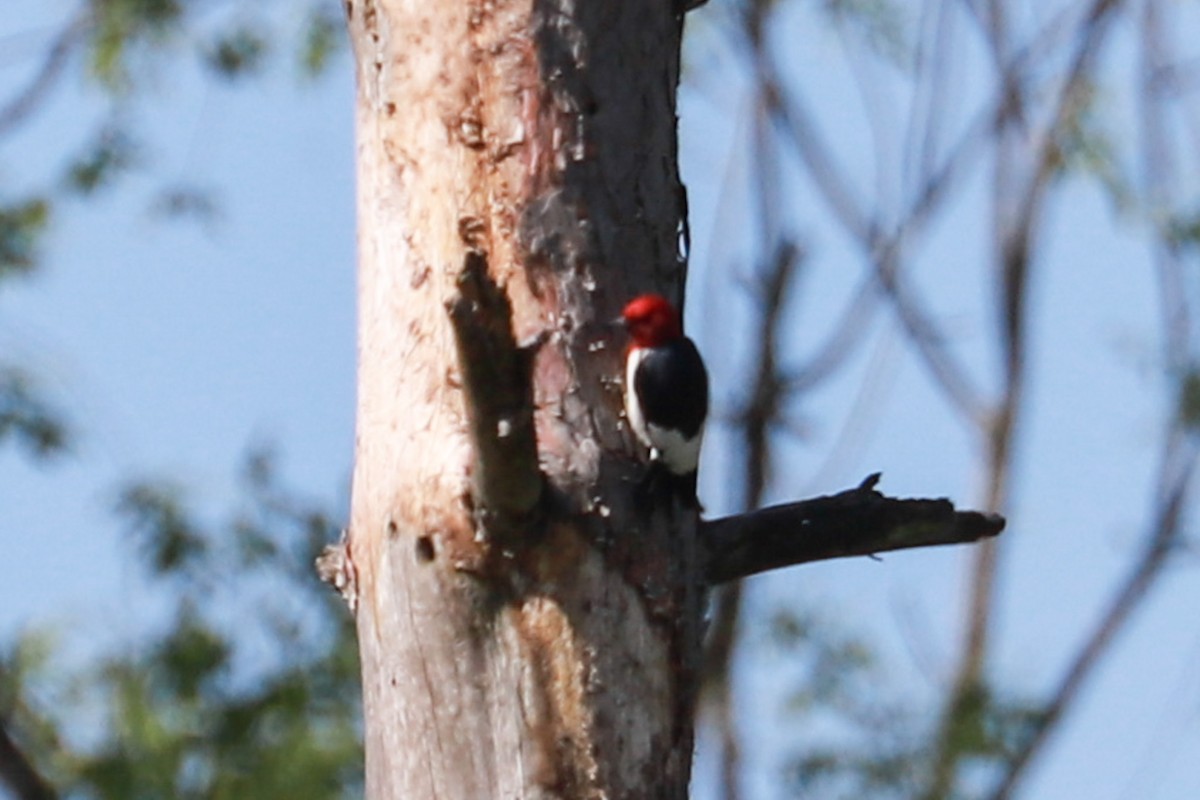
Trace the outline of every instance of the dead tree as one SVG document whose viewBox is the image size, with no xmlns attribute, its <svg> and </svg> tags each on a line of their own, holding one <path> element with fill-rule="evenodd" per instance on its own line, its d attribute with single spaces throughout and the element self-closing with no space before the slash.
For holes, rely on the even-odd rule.
<svg viewBox="0 0 1200 800">
<path fill-rule="evenodd" d="M 396 0 L 345 1 L 357 72 L 360 330 L 356 457 L 350 527 L 345 543 L 324 558 L 324 571 L 356 608 L 364 681 L 368 798 L 686 798 L 691 763 L 693 705 L 705 589 L 714 583 L 802 561 L 932 544 L 970 541 L 999 532 L 1002 519 L 954 510 L 947 501 L 888 499 L 874 491 L 874 478 L 846 493 L 709 522 L 679 505 L 648 508 L 633 501 L 644 458 L 621 422 L 620 345 L 604 324 L 633 293 L 654 290 L 680 300 L 686 269 L 687 199 L 678 175 L 675 105 L 683 11 L 667 0 L 465 0 L 405 4 Z"/>
</svg>

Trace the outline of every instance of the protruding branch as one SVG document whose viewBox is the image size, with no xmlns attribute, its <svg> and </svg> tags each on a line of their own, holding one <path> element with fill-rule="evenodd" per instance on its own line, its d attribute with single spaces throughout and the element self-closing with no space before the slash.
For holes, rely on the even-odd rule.
<svg viewBox="0 0 1200 800">
<path fill-rule="evenodd" d="M 458 295 L 447 304 L 455 335 L 471 439 L 474 452 L 472 493 L 478 520 L 487 533 L 503 538 L 523 525 L 536 508 L 543 491 L 543 478 L 539 468 L 533 410 L 532 361 L 540 342 L 525 347 L 517 346 L 513 332 L 511 303 L 502 289 L 488 275 L 486 256 L 476 251 L 469 251 L 457 281 Z"/>
<path fill-rule="evenodd" d="M 338 543 L 326 545 L 319 556 L 315 560 L 315 568 L 320 579 L 328 584 L 342 596 L 352 613 L 356 612 L 358 599 L 357 572 L 351 556 L 350 542 L 347 530 L 343 529 Z"/>
<path fill-rule="evenodd" d="M 947 499 L 901 499 L 886 497 L 874 489 L 879 474 L 868 477 L 859 487 L 836 494 L 704 522 L 699 531 L 706 550 L 705 578 L 709 584 L 718 584 L 757 573 L 791 565 L 846 556 L 865 555 L 915 547 L 972 542 L 998 535 L 1006 523 L 1001 516 L 971 511 L 957 511 Z"/>
</svg>

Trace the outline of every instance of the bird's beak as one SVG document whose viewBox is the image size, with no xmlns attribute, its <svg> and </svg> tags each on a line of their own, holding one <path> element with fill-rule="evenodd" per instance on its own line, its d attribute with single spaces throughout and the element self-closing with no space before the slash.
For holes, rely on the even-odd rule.
<svg viewBox="0 0 1200 800">
<path fill-rule="evenodd" d="M 611 319 L 606 323 L 608 327 L 624 329 L 628 326 L 623 316 L 618 316 Z"/>
</svg>

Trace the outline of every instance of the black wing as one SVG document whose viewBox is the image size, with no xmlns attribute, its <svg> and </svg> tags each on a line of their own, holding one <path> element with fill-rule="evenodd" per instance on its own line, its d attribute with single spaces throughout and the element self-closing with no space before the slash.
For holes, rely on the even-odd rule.
<svg viewBox="0 0 1200 800">
<path fill-rule="evenodd" d="M 682 337 L 662 346 L 649 349 L 642 361 L 636 375 L 634 388 L 648 423 L 679 431 L 689 439 L 700 431 L 708 412 L 708 376 L 702 359 L 692 340 Z"/>
</svg>

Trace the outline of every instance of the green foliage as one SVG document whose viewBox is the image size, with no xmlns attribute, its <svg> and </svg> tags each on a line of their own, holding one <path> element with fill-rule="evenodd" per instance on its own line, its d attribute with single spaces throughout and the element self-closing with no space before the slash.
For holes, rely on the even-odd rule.
<svg viewBox="0 0 1200 800">
<path fill-rule="evenodd" d="M 845 797 L 896 798 L 912 796 L 921 776 L 920 732 L 916 716 L 902 704 L 888 700 L 876 656 L 863 640 L 843 633 L 811 613 L 777 612 L 771 623 L 772 641 L 782 650 L 795 673 L 795 687 L 788 693 L 785 705 L 805 743 L 790 757 L 784 771 L 785 784 L 798 797 Z"/>
<path fill-rule="evenodd" d="M 31 455 L 42 458 L 60 454 L 67 448 L 67 432 L 61 417 L 40 394 L 30 376 L 20 369 L 0 367 L 0 443 L 11 437 L 24 446 Z"/>
<path fill-rule="evenodd" d="M 203 26 L 189 17 L 189 11 L 201 4 L 184 0 L 90 0 L 94 22 L 88 31 L 89 73 L 108 91 L 127 96 L 136 86 L 138 76 L 148 71 L 136 59 L 139 54 L 155 53 Z M 263 17 L 252 23 L 242 21 L 203 41 L 199 48 L 202 62 L 218 76 L 229 79 L 243 77 L 260 71 L 273 44 L 283 37 Z M 344 26 L 337 3 L 322 0 L 309 6 L 297 46 L 301 68 L 306 75 L 315 75 L 326 68 L 345 40 Z M 217 6 L 227 13 L 243 13 L 247 7 L 230 2 Z"/>
<path fill-rule="evenodd" d="M 861 639 L 844 633 L 813 615 L 781 611 L 771 622 L 772 641 L 785 652 L 790 667 L 796 670 L 795 688 L 789 693 L 784 707 L 792 716 L 803 743 L 789 759 L 784 771 L 785 783 L 797 797 L 809 798 L 910 798 L 918 795 L 929 779 L 932 727 L 915 702 L 897 701 L 898 690 L 888 687 L 876 655 Z M 961 756 L 961 763 L 984 776 L 997 773 L 1042 720 L 1039 706 L 1002 696 L 982 686 L 955 709 L 952 745 Z M 964 782 L 956 789 L 955 797 L 973 797 Z"/>
<path fill-rule="evenodd" d="M 1200 370 L 1193 366 L 1185 372 L 1180 382 L 1179 397 L 1179 418 L 1182 423 L 1193 431 L 1200 427 Z"/>
<path fill-rule="evenodd" d="M 228 666 L 232 652 L 231 644 L 205 623 L 195 608 L 184 603 L 174 629 L 167 632 L 163 640 L 154 644 L 154 656 L 162 663 L 163 677 L 173 694 L 184 699 L 199 698 L 202 688 L 210 685 Z"/>
<path fill-rule="evenodd" d="M 1165 241 L 1173 247 L 1195 251 L 1200 245 L 1200 213 L 1192 212 L 1181 212 L 1171 217 L 1166 224 L 1164 234 Z"/>
<path fill-rule="evenodd" d="M 1094 178 L 1104 190 L 1117 211 L 1129 210 L 1134 204 L 1134 194 L 1127 176 L 1122 173 L 1118 157 L 1118 148 L 1100 111 L 1106 104 L 1106 98 L 1097 86 L 1083 81 L 1069 99 L 1061 125 L 1055 130 L 1054 168 L 1065 174 L 1074 173 Z"/>
<path fill-rule="evenodd" d="M 35 269 L 39 255 L 38 246 L 46 232 L 55 200 L 63 190 L 86 198 L 115 185 L 118 178 L 136 168 L 150 172 L 155 165 L 147 158 L 138 138 L 112 120 L 129 118 L 142 97 L 142 80 L 179 67 L 169 59 L 198 52 L 201 63 L 223 80 L 245 79 L 263 71 L 271 51 L 290 50 L 297 55 L 298 69 L 309 78 L 327 69 L 336 55 L 346 46 L 346 36 L 339 5 L 333 0 L 302 0 L 303 23 L 295 40 L 289 42 L 282 16 L 255 9 L 253 21 L 227 22 L 213 35 L 207 29 L 214 25 L 198 18 L 199 0 L 87 0 L 86 26 L 73 19 L 64 24 L 65 59 L 80 47 L 86 51 L 86 74 L 97 83 L 112 105 L 98 122 L 81 122 L 95 128 L 80 152 L 67 157 L 61 182 L 28 198 L 0 203 L 0 278 Z M 161 216 L 211 222 L 218 212 L 211 192 L 178 182 L 155 194 L 152 209 Z M 229 1 L 203 7 L 212 15 L 245 15 L 245 7 Z M 37 108 L 50 98 L 58 84 L 48 83 L 19 105 Z M 0 96 L 0 106 L 14 98 Z M 22 110 L 22 116 L 32 116 L 31 110 Z M 79 35 L 66 35 L 76 27 Z"/>
<path fill-rule="evenodd" d="M 139 560 L 171 612 L 160 632 L 99 659 L 65 670 L 45 636 L 28 636 L 0 658 L 0 707 L 26 751 L 65 797 L 93 800 L 237 798 L 326 799 L 362 796 L 357 652 L 350 617 L 339 598 L 317 581 L 311 565 L 318 551 L 337 533 L 327 513 L 279 485 L 270 453 L 262 451 L 250 455 L 242 478 L 243 495 L 225 523 L 207 524 L 179 485 L 139 482 L 121 491 L 117 509 L 138 542 Z"/>
<path fill-rule="evenodd" d="M 239 78 L 253 73 L 261 67 L 268 48 L 268 42 L 262 33 L 249 26 L 240 26 L 231 32 L 221 35 L 208 48 L 204 58 L 207 66 L 220 76 L 229 79 Z"/>
<path fill-rule="evenodd" d="M 90 0 L 94 31 L 90 40 L 90 61 L 92 73 L 103 86 L 114 91 L 123 91 L 132 87 L 134 71 L 130 63 L 131 54 L 141 45 L 162 45 L 182 22 L 183 5 L 176 0 Z"/>
<path fill-rule="evenodd" d="M 336 533 L 328 513 L 279 486 L 270 453 L 258 452 L 248 462 L 237 510 L 222 524 L 201 513 L 183 485 L 157 479 L 132 482 L 118 493 L 115 505 L 166 616 L 163 627 L 132 642 L 107 641 L 110 651 L 81 661 L 39 628 L 0 646 L 0 715 L 5 728 L 64 798 L 337 798 L 362 796 L 357 652 L 351 621 L 341 600 L 316 580 L 312 559 Z M 80 152 L 66 157 L 61 180 L 44 193 L 0 205 L 0 280 L 36 269 L 54 201 L 67 193 L 90 199 L 130 171 L 153 168 L 136 139 L 111 121 L 133 119 L 147 78 L 179 67 L 169 59 L 195 54 L 221 78 L 240 78 L 260 71 L 282 35 L 269 26 L 236 25 L 212 39 L 208 20 L 197 20 L 198 3 L 185 0 L 87 0 L 81 35 L 62 39 L 84 55 L 85 72 L 111 103 L 97 121 L 80 121 L 81 131 L 96 130 Z M 64 451 L 69 431 L 27 372 L 0 362 L 0 446 L 14 440 L 38 458 Z M 324 2 L 322 10 L 309 10 L 298 57 L 307 76 L 326 68 L 344 39 L 334 3 Z M 216 209 L 209 193 L 178 183 L 159 194 L 156 209 L 166 215 L 212 218 Z M 237 3 L 204 4 L 206 14 L 244 12 Z M 60 84 L 46 83 L 28 108 L 38 109 Z"/>
<path fill-rule="evenodd" d="M 180 486 L 158 481 L 133 482 L 121 492 L 116 507 L 117 512 L 126 519 L 132 534 L 139 540 L 141 556 L 154 573 L 166 575 L 183 570 L 193 561 L 206 555 L 209 540 L 195 526 L 190 514 L 182 507 L 183 491 Z"/>
<path fill-rule="evenodd" d="M 952 731 L 952 748 L 967 763 L 973 763 L 977 766 L 1000 766 L 1011 758 L 1020 745 L 1025 742 L 1044 717 L 1041 709 L 1036 705 L 1003 697 L 987 686 L 976 686 L 973 691 L 966 692 L 953 710 Z"/>
<path fill-rule="evenodd" d="M 137 145 L 125 132 L 113 126 L 105 126 L 74 161 L 69 164 L 67 171 L 67 187 L 85 197 L 112 184 L 119 173 L 128 169 L 136 163 Z"/>
<path fill-rule="evenodd" d="M 328 513 L 279 486 L 270 453 L 258 452 L 248 462 L 238 507 L 223 524 L 200 512 L 183 485 L 157 479 L 133 482 L 119 492 L 115 505 L 166 616 L 161 628 L 133 642 L 107 641 L 110 651 L 80 662 L 42 628 L 0 646 L 0 715 L 5 728 L 64 798 L 148 798 L 348 798 L 362 795 L 357 653 L 350 617 L 340 599 L 316 580 L 312 559 L 336 533 Z M 76 36 L 63 38 L 100 91 L 110 103 L 97 120 L 80 120 L 85 146 L 64 159 L 60 180 L 42 193 L 0 204 L 0 280 L 36 269 L 54 201 L 67 193 L 90 199 L 135 168 L 153 169 L 138 140 L 112 121 L 134 119 L 149 78 L 180 67 L 170 60 L 195 55 L 220 78 L 244 78 L 261 71 L 270 53 L 288 44 L 265 20 L 260 27 L 233 24 L 212 38 L 212 15 L 245 13 L 246 6 L 230 2 L 202 5 L 207 18 L 199 19 L 200 2 L 184 0 L 88 0 Z M 0 446 L 14 441 L 39 458 L 65 451 L 69 432 L 27 372 L 0 362 Z M 335 3 L 308 9 L 298 57 L 306 76 L 325 69 L 345 39 Z M 178 183 L 157 195 L 156 209 L 166 215 L 211 219 L 216 213 L 210 193 Z M 41 107 L 62 82 L 41 85 L 26 114 Z"/>
<path fill-rule="evenodd" d="M 38 243 L 48 224 L 50 216 L 50 206 L 45 198 L 36 197 L 0 207 L 0 279 L 14 273 L 27 272 L 32 268 L 36 261 Z"/>
<path fill-rule="evenodd" d="M 310 77 L 315 77 L 324 71 L 333 57 L 346 46 L 346 34 L 344 21 L 327 6 L 317 6 L 309 15 L 305 28 L 300 56 L 300 62 L 303 72 Z"/>
</svg>

